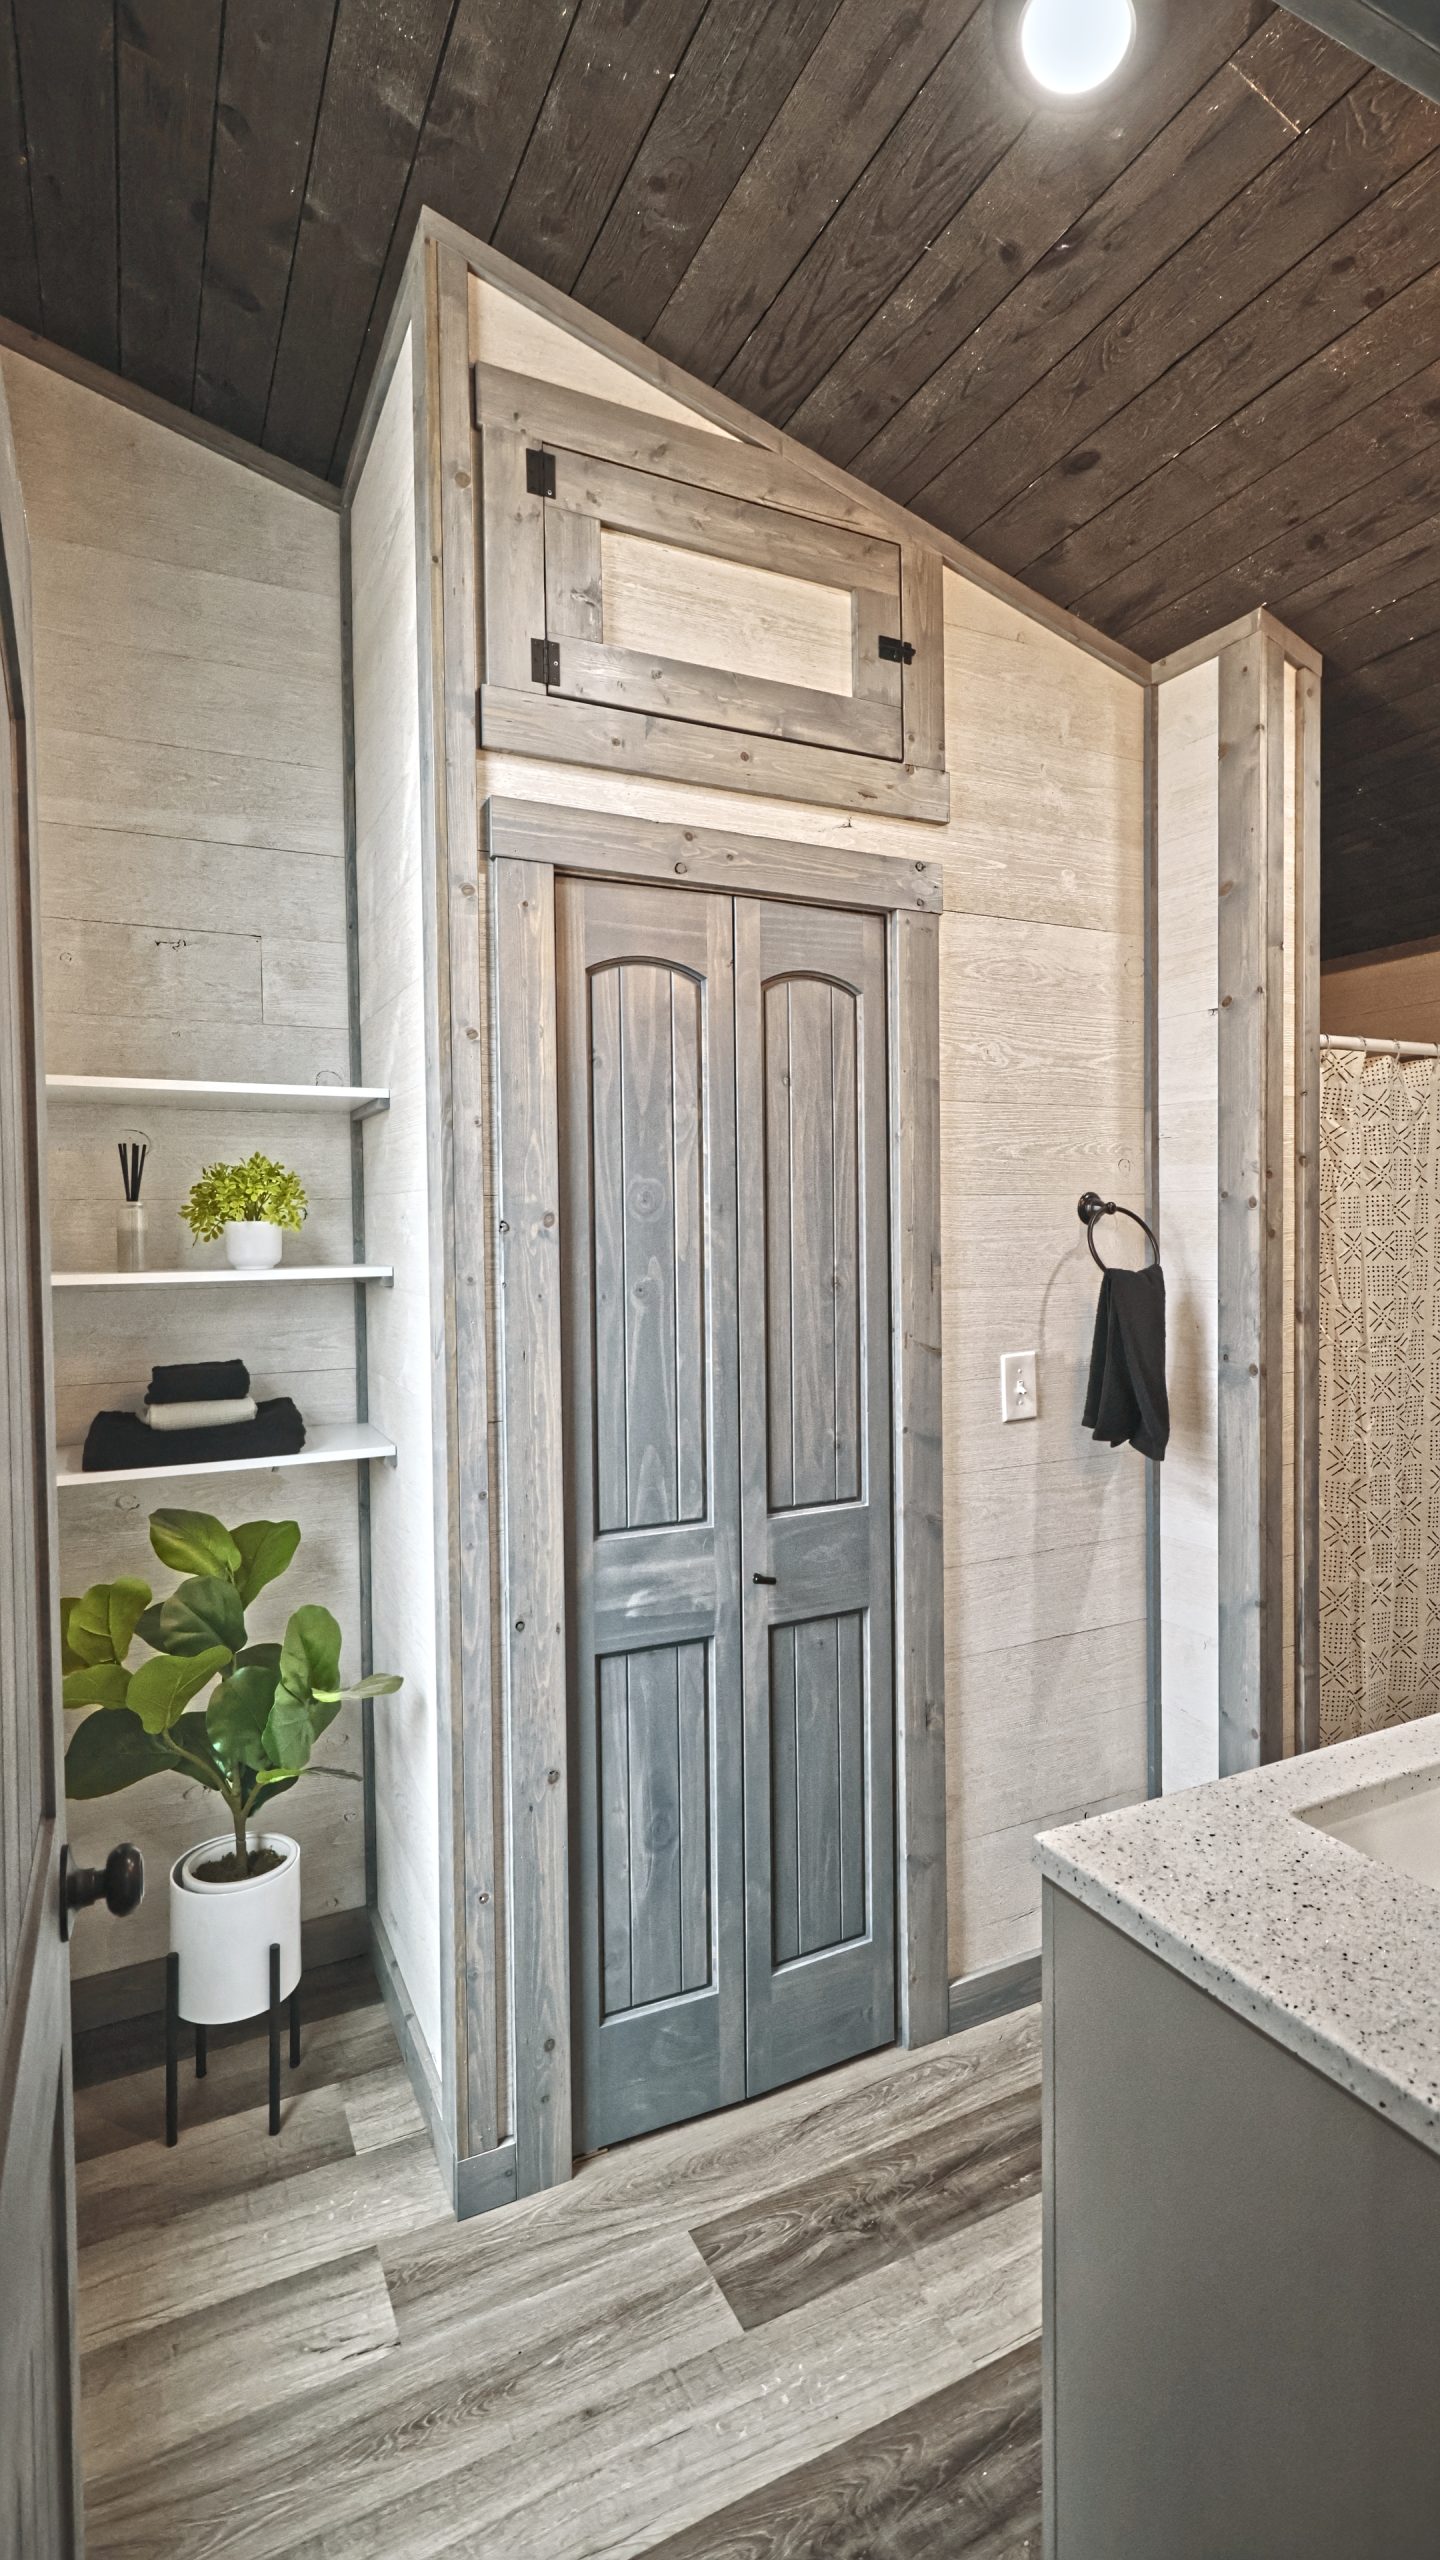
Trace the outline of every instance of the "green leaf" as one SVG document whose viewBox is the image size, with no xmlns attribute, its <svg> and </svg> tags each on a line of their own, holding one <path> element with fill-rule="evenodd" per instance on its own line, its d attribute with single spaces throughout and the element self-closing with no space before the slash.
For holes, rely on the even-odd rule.
<svg viewBox="0 0 1440 2560">
<path fill-rule="evenodd" d="M 91 1665 L 124 1660 L 139 1619 L 151 1597 L 149 1585 L 124 1577 L 113 1583 L 92 1585 L 69 1609 L 66 1632 L 70 1651 L 80 1662 Z"/>
<path fill-rule="evenodd" d="M 210 1742 L 205 1715 L 200 1712 L 186 1712 L 170 1730 L 166 1740 L 171 1749 L 183 1749 L 188 1756 L 186 1763 L 181 1765 L 178 1773 L 219 1791 L 223 1790 L 225 1777 Z M 192 1769 L 189 1760 L 201 1765 Z"/>
<path fill-rule="evenodd" d="M 69 1629 L 71 1614 L 78 1605 L 78 1595 L 61 1596 L 59 1605 L 62 1658 L 62 1670 L 67 1673 L 82 1666 L 84 1658 L 75 1651 L 71 1643 Z"/>
<path fill-rule="evenodd" d="M 232 1533 L 243 1564 L 235 1579 L 242 1601 L 248 1607 L 260 1591 L 287 1569 L 300 1543 L 300 1529 L 296 1522 L 253 1521 L 242 1524 Z"/>
<path fill-rule="evenodd" d="M 152 1599 L 151 1586 L 138 1578 L 122 1577 L 111 1585 L 110 1610 L 110 1631 L 116 1662 L 123 1662 L 132 1642 L 140 1619 Z"/>
<path fill-rule="evenodd" d="M 242 1564 L 240 1551 L 229 1531 L 212 1515 L 176 1509 L 162 1509 L 150 1515 L 149 1528 L 152 1547 L 162 1563 L 182 1574 L 234 1578 Z"/>
<path fill-rule="evenodd" d="M 144 1610 L 137 1621 L 135 1632 L 139 1639 L 153 1650 L 163 1650 L 163 1640 L 161 1632 L 162 1602 L 155 1601 Z"/>
<path fill-rule="evenodd" d="M 339 1691 L 341 1634 L 337 1621 L 326 1608 L 309 1604 L 292 1612 L 286 1627 L 279 1667 L 281 1686 L 299 1701 L 321 1691 L 333 1699 Z"/>
<path fill-rule="evenodd" d="M 70 1742 L 65 1761 L 67 1797 L 77 1800 L 90 1800 L 122 1789 L 172 1765 L 165 1750 L 128 1709 L 95 1712 L 81 1723 Z"/>
<path fill-rule="evenodd" d="M 263 1665 L 279 1672 L 282 1648 L 278 1642 L 262 1642 L 244 1646 L 236 1653 L 237 1666 Z"/>
<path fill-rule="evenodd" d="M 228 1647 L 216 1646 L 204 1652 L 178 1657 L 163 1654 L 150 1657 L 132 1675 L 127 1704 L 150 1734 L 161 1734 L 176 1724 L 184 1708 L 231 1658 Z"/>
<path fill-rule="evenodd" d="M 255 1772 L 257 1785 L 271 1791 L 285 1784 L 293 1784 L 303 1772 L 298 1768 L 263 1768 Z"/>
<path fill-rule="evenodd" d="M 277 1779 L 268 1780 L 262 1788 L 258 1788 L 252 1798 L 250 1819 L 257 1822 L 274 1797 L 286 1792 L 297 1783 L 297 1775 L 286 1775 Z"/>
<path fill-rule="evenodd" d="M 220 1645 L 232 1657 L 245 1642 L 244 1608 L 235 1585 L 226 1577 L 206 1576 L 185 1580 L 163 1601 L 160 1624 L 164 1652 L 173 1655 L 196 1654 Z"/>
<path fill-rule="evenodd" d="M 233 1772 L 241 1768 L 259 1769 L 265 1759 L 262 1738 L 277 1686 L 275 1670 L 263 1666 L 248 1666 L 235 1671 L 221 1682 L 207 1706 L 205 1719 L 209 1738 L 220 1761 Z"/>
<path fill-rule="evenodd" d="M 68 1709 L 96 1706 L 111 1708 L 125 1707 L 132 1675 L 123 1664 L 112 1662 L 81 1666 L 66 1673 L 63 1683 L 63 1704 Z"/>
<path fill-rule="evenodd" d="M 262 1738 L 261 1765 L 270 1770 L 294 1774 L 304 1769 L 309 1760 L 318 1731 L 316 1713 L 308 1699 L 295 1697 L 283 1684 L 277 1688 Z"/>
<path fill-rule="evenodd" d="M 401 1675 L 370 1675 L 358 1681 L 334 1690 L 315 1689 L 312 1693 L 316 1699 L 328 1703 L 337 1703 L 343 1700 L 360 1699 L 396 1693 L 404 1686 Z"/>
</svg>

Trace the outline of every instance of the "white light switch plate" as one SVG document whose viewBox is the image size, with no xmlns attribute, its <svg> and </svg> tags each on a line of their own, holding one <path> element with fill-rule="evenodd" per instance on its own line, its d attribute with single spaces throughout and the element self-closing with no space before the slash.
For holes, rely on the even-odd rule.
<svg viewBox="0 0 1440 2560">
<path fill-rule="evenodd" d="M 1032 1350 L 1001 1355 L 1001 1413 L 1003 1423 L 1015 1422 L 1036 1417 L 1038 1413 L 1038 1397 L 1036 1377 L 1036 1355 Z"/>
</svg>

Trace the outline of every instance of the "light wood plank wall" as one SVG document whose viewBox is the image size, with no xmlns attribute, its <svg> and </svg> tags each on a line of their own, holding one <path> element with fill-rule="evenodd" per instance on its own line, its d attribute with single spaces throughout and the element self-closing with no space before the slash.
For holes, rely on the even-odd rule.
<svg viewBox="0 0 1440 2560">
<path fill-rule="evenodd" d="M 390 1085 L 391 1111 L 364 1125 L 367 1246 L 396 1269 L 394 1285 L 368 1309 L 368 1364 L 372 1409 L 397 1443 L 397 1465 L 378 1474 L 371 1493 L 372 1624 L 376 1663 L 404 1663 L 407 1689 L 373 1725 L 377 1913 L 431 2063 L 441 2066 L 440 1871 L 436 1704 L 436 1523 L 433 1498 L 432 1361 L 433 1344 L 426 1110 L 427 1003 L 424 978 L 412 349 L 406 335 L 354 500 L 350 529 L 361 1077 Z"/>
<path fill-rule="evenodd" d="M 29 360 L 3 356 L 33 550 L 47 1065 L 51 1071 L 306 1082 L 350 1080 L 338 519 L 334 513 Z M 56 1301 L 57 1416 L 62 1439 L 79 1437 L 99 1406 L 135 1404 L 154 1360 L 240 1354 L 262 1393 L 291 1393 L 312 1423 L 352 1419 L 357 1406 L 354 1297 L 345 1286 L 281 1293 L 113 1298 L 75 1294 Z M 194 1252 L 175 1212 L 202 1161 L 262 1146 L 296 1166 L 312 1196 L 305 1255 L 348 1260 L 353 1246 L 349 1128 L 329 1115 L 156 1114 L 136 1125 L 92 1109 L 54 1115 L 49 1166 L 55 1264 L 113 1265 L 118 1136 L 149 1135 L 146 1181 L 154 1260 L 188 1261 Z M 148 1567 L 147 1512 L 167 1502 L 235 1518 L 295 1516 L 305 1541 L 290 1576 L 256 1607 L 251 1632 L 276 1636 L 295 1600 L 318 1599 L 336 1611 L 357 1664 L 360 1641 L 358 1501 L 353 1471 L 337 1469 L 80 1489 L 60 1495 L 62 1578 L 67 1589 Z M 213 1824 L 213 1802 L 200 1789 L 158 1780 L 124 1797 L 74 1809 L 71 1838 L 81 1860 L 100 1860 L 119 1837 L 135 1838 L 148 1860 L 148 1898 L 128 1923 L 88 1914 L 73 1944 L 76 1975 L 97 1974 L 163 1953 L 168 1933 L 164 1878 L 169 1860 Z M 365 1896 L 363 1790 L 354 1780 L 315 1778 L 287 1802 L 304 1850 L 307 1916 L 355 1909 Z M 348 1712 L 327 1737 L 326 1760 L 359 1772 L 359 1718 Z"/>
<path fill-rule="evenodd" d="M 946 871 L 941 965 L 950 1953 L 957 1978 L 1038 1950 L 1040 1906 L 1030 1847 L 1036 1829 L 1144 1795 L 1146 1762 L 1144 1467 L 1132 1452 L 1099 1450 L 1079 1428 L 1097 1281 L 1075 1213 L 1087 1186 L 1139 1202 L 1143 1193 L 1143 691 L 1134 682 L 947 569 L 945 615 L 951 820 L 935 827 L 490 753 L 480 756 L 479 791 L 905 855 L 922 846 Z M 471 278 L 471 354 L 478 360 L 717 430 L 485 280 Z M 1004 1350 L 1039 1351 L 1040 1419 L 1004 1428 L 999 1421 L 999 1357 Z"/>
</svg>

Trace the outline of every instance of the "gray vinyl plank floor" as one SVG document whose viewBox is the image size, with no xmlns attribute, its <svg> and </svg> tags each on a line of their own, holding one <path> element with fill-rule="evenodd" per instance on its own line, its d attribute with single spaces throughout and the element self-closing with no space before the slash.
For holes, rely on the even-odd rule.
<svg viewBox="0 0 1440 2560">
<path fill-rule="evenodd" d="M 460 2226 L 451 2219 L 398 2055 L 367 1977 L 355 1971 L 323 1995 L 278 2142 L 265 2135 L 263 2045 L 219 2044 L 205 2082 L 186 2081 L 179 2150 L 163 2150 L 158 2062 L 144 2027 L 89 2056 L 76 2101 L 81 2226 L 82 2402 L 90 2560 L 624 2560 L 1036 2560 L 1039 2550 L 1038 2018 L 1024 2011 L 917 2054 L 883 2053 L 760 2101 L 582 2162 L 571 2185 Z"/>
</svg>

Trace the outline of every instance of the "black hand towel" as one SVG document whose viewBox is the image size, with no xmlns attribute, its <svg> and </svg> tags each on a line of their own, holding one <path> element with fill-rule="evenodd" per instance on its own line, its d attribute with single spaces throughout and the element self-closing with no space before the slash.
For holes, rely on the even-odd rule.
<svg viewBox="0 0 1440 2560">
<path fill-rule="evenodd" d="M 153 1369 L 146 1401 L 152 1404 L 244 1398 L 250 1394 L 250 1377 L 243 1360 L 226 1360 L 157 1366 Z"/>
<path fill-rule="evenodd" d="M 1165 1288 L 1163 1272 L 1157 1263 L 1143 1270 L 1113 1269 L 1105 1271 L 1100 1291 L 1083 1423 L 1096 1439 L 1115 1446 L 1128 1442 L 1148 1458 L 1163 1459 L 1170 1426 L 1165 1374 Z"/>
<path fill-rule="evenodd" d="M 305 1445 L 305 1427 L 299 1411 L 288 1397 L 262 1401 L 253 1421 L 159 1434 L 134 1413 L 102 1412 L 91 1422 L 81 1463 L 85 1473 L 165 1466 L 198 1468 L 222 1460 L 290 1457 Z"/>
</svg>

